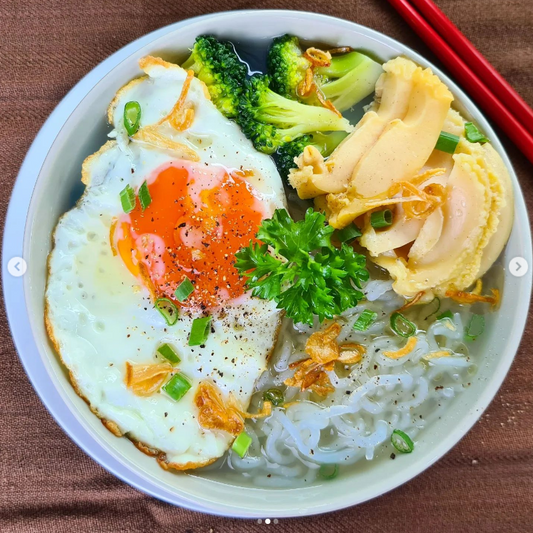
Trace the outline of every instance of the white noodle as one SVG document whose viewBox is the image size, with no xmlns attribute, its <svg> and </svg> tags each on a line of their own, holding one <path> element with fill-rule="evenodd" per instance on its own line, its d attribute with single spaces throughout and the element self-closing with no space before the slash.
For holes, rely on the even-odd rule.
<svg viewBox="0 0 533 533">
<path fill-rule="evenodd" d="M 361 362 L 346 368 L 340 377 L 335 371 L 327 372 L 336 391 L 321 400 L 310 391 L 302 392 L 293 387 L 286 388 L 283 382 L 295 372 L 287 367 L 292 362 L 308 357 L 305 352 L 305 343 L 310 334 L 326 327 L 317 322 L 311 327 L 284 319 L 278 343 L 267 370 L 256 383 L 258 393 L 254 398 L 257 407 L 262 391 L 272 387 L 283 388 L 286 402 L 298 401 L 286 408 L 274 408 L 269 418 L 247 421 L 246 430 L 252 437 L 252 445 L 244 459 L 230 452 L 224 468 L 224 477 L 249 476 L 255 486 L 276 487 L 291 487 L 311 483 L 316 479 L 321 464 L 351 464 L 364 460 L 370 461 L 391 452 L 390 437 L 394 429 L 405 431 L 415 441 L 419 431 L 438 418 L 450 400 L 462 391 L 471 378 L 468 372 L 474 363 L 463 340 L 466 310 L 455 312 L 452 319 L 436 321 L 434 316 L 423 325 L 429 311 L 422 306 L 416 312 L 423 331 L 417 331 L 417 344 L 412 352 L 398 359 L 387 357 L 383 352 L 399 350 L 405 346 L 407 339 L 394 334 L 389 325 L 389 314 L 406 303 L 391 290 L 391 281 L 372 280 L 364 289 L 368 300 L 343 314 L 339 321 L 343 327 L 338 342 L 352 342 L 364 345 L 366 350 Z M 364 308 L 376 311 L 379 316 L 366 332 L 353 331 L 353 325 Z M 427 354 L 445 349 L 451 353 L 449 357 L 423 359 Z"/>
</svg>

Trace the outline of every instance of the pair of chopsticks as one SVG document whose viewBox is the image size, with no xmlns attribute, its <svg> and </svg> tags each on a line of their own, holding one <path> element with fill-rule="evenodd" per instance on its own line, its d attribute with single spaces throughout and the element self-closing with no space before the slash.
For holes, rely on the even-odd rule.
<svg viewBox="0 0 533 533">
<path fill-rule="evenodd" d="M 429 47 L 491 119 L 501 128 L 529 160 L 533 163 L 533 111 L 527 104 L 463 34 L 431 0 L 387 0 L 391 4 Z"/>
</svg>

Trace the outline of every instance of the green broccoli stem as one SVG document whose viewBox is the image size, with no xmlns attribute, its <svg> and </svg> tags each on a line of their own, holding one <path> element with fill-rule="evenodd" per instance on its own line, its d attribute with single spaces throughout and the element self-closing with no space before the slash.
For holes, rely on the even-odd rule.
<svg viewBox="0 0 533 533">
<path fill-rule="evenodd" d="M 323 157 L 328 157 L 337 147 L 348 135 L 348 133 L 341 131 L 324 134 L 319 132 L 311 134 L 311 144 L 317 148 Z"/>
<path fill-rule="evenodd" d="M 194 55 L 196 54 L 192 53 L 191 54 L 187 60 L 181 65 L 183 69 L 188 70 L 193 70 L 193 72 L 198 73 L 200 69 L 198 64 L 195 59 Z"/>
<path fill-rule="evenodd" d="M 359 66 L 359 65 L 367 56 L 358 52 L 353 51 L 340 55 L 332 57 L 331 64 L 326 67 L 317 67 L 314 71 L 319 77 L 332 78 L 339 78 L 345 75 L 353 69 Z"/>
<path fill-rule="evenodd" d="M 296 101 L 288 99 L 267 88 L 261 100 L 257 112 L 257 118 L 263 122 L 275 125 L 281 129 L 285 129 L 288 125 L 287 131 L 296 131 L 300 134 L 318 131 L 345 131 L 349 132 L 353 129 L 348 120 L 340 117 L 332 111 L 326 108 L 306 105 Z"/>
<path fill-rule="evenodd" d="M 383 71 L 382 66 L 366 56 L 361 54 L 361 60 L 358 65 L 343 76 L 335 80 L 320 85 L 320 88 L 326 98 L 330 100 L 339 111 L 343 112 L 350 108 L 374 92 L 376 83 L 379 77 Z"/>
</svg>

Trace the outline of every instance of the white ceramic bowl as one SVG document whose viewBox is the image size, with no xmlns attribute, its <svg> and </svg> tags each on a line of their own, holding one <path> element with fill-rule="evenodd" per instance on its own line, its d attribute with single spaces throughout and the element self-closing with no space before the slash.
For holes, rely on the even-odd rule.
<svg viewBox="0 0 533 533">
<path fill-rule="evenodd" d="M 345 21 L 317 14 L 283 11 L 241 11 L 204 16 L 167 26 L 136 41 L 114 54 L 82 79 L 62 101 L 44 125 L 27 154 L 12 195 L 5 227 L 2 267 L 7 313 L 21 360 L 37 392 L 53 416 L 74 441 L 105 468 L 136 488 L 170 503 L 200 511 L 238 517 L 284 517 L 315 514 L 351 506 L 384 493 L 413 478 L 450 450 L 478 419 L 501 385 L 516 352 L 524 329 L 531 292 L 531 275 L 517 279 L 506 272 L 501 310 L 489 318 L 480 348 L 484 354 L 483 362 L 471 386 L 450 407 L 443 418 L 421 433 L 415 453 L 398 457 L 396 461 L 378 461 L 324 484 L 289 490 L 267 490 L 228 485 L 193 475 L 176 474 L 162 470 L 153 459 L 142 454 L 126 439 L 115 438 L 89 410 L 87 406 L 75 393 L 47 340 L 43 322 L 43 300 L 46 258 L 50 248 L 50 237 L 58 218 L 81 193 L 80 170 L 83 159 L 103 144 L 108 128 L 105 121 L 105 110 L 117 89 L 140 73 L 137 64 L 139 58 L 149 53 L 169 57 L 186 50 L 199 34 L 212 33 L 231 39 L 266 39 L 288 32 L 307 39 L 369 50 L 384 60 L 403 54 L 426 66 L 433 66 L 407 47 L 373 30 Z M 516 210 L 514 229 L 504 254 L 503 265 L 516 256 L 523 256 L 531 265 L 531 238 L 524 200 L 511 165 L 491 127 L 470 100 L 447 76 L 433 67 L 455 95 L 458 108 L 482 127 L 507 164 L 515 186 Z M 24 256 L 29 269 L 23 278 L 14 278 L 7 273 L 7 263 L 13 256 Z"/>
</svg>

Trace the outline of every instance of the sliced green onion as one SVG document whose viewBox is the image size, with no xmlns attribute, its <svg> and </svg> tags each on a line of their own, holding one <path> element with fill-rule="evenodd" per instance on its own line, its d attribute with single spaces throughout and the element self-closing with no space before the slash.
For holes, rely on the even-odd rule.
<svg viewBox="0 0 533 533">
<path fill-rule="evenodd" d="M 276 388 L 272 388 L 267 390 L 263 393 L 263 400 L 270 402 L 275 406 L 281 406 L 284 402 L 284 395 L 282 391 Z"/>
<path fill-rule="evenodd" d="M 192 325 L 188 345 L 191 346 L 195 346 L 204 344 L 208 336 L 211 321 L 211 317 L 205 317 L 194 319 Z"/>
<path fill-rule="evenodd" d="M 192 386 L 189 380 L 183 374 L 179 373 L 173 376 L 163 387 L 163 389 L 173 400 L 178 401 L 183 397 Z"/>
<path fill-rule="evenodd" d="M 447 318 L 451 320 L 453 320 L 453 313 L 449 310 L 448 310 L 437 316 L 437 320 L 441 320 Z"/>
<path fill-rule="evenodd" d="M 168 325 L 173 325 L 177 322 L 178 318 L 178 310 L 176 306 L 172 301 L 167 298 L 158 298 L 155 302 L 155 306 L 164 317 Z"/>
<path fill-rule="evenodd" d="M 349 242 L 356 238 L 361 237 L 362 234 L 359 228 L 355 224 L 351 224 L 340 230 L 336 230 L 335 235 L 337 239 L 341 242 Z"/>
<path fill-rule="evenodd" d="M 147 182 L 145 181 L 144 181 L 139 190 L 138 194 L 141 206 L 143 211 L 150 205 L 152 201 L 148 188 Z"/>
<path fill-rule="evenodd" d="M 232 450 L 236 453 L 242 458 L 244 457 L 250 446 L 252 442 L 252 438 L 245 432 L 241 432 L 234 441 L 232 445 Z"/>
<path fill-rule="evenodd" d="M 465 334 L 466 339 L 473 341 L 483 333 L 485 328 L 485 318 L 481 315 L 473 314 L 467 327 Z"/>
<path fill-rule="evenodd" d="M 489 142 L 489 139 L 481 133 L 477 127 L 471 122 L 465 122 L 465 136 L 468 141 L 472 143 L 484 143 Z"/>
<path fill-rule="evenodd" d="M 391 316 L 390 321 L 390 325 L 394 332 L 402 337 L 408 338 L 412 336 L 416 333 L 416 325 L 399 312 L 394 312 Z"/>
<path fill-rule="evenodd" d="M 185 277 L 185 278 L 180 284 L 177 288 L 175 292 L 176 299 L 181 302 L 187 301 L 187 299 L 194 290 L 194 286 L 189 279 L 190 278 Z"/>
<path fill-rule="evenodd" d="M 370 326 L 377 318 L 377 313 L 371 310 L 365 309 L 359 316 L 353 325 L 353 329 L 357 330 L 362 332 L 367 330 Z"/>
<path fill-rule="evenodd" d="M 339 464 L 321 464 L 318 474 L 322 479 L 329 480 L 333 479 L 338 476 L 339 470 Z"/>
<path fill-rule="evenodd" d="M 130 213 L 135 207 L 136 200 L 134 191 L 132 187 L 128 184 L 120 193 L 120 198 L 123 210 L 126 213 Z"/>
<path fill-rule="evenodd" d="M 442 131 L 440 134 L 436 144 L 435 149 L 441 151 L 452 154 L 454 153 L 460 140 L 459 136 L 446 132 Z"/>
<path fill-rule="evenodd" d="M 169 344 L 165 343 L 157 348 L 156 352 L 172 363 L 177 365 L 181 361 L 179 357 L 176 352 Z"/>
<path fill-rule="evenodd" d="M 439 311 L 441 303 L 440 298 L 436 297 L 428 304 L 428 308 L 427 310 L 431 313 L 427 315 L 424 320 L 428 319 Z"/>
<path fill-rule="evenodd" d="M 124 111 L 124 125 L 126 129 L 129 136 L 134 135 L 138 131 L 140 123 L 141 113 L 141 108 L 139 103 L 135 101 L 130 101 L 125 104 Z"/>
<path fill-rule="evenodd" d="M 371 226 L 374 228 L 380 228 L 387 227 L 391 225 L 393 220 L 392 211 L 386 208 L 385 210 L 373 212 L 371 215 L 370 220 Z"/>
<path fill-rule="evenodd" d="M 410 437 L 405 433 L 401 430 L 395 429 L 391 436 L 391 442 L 395 449 L 401 453 L 411 453 L 414 449 L 414 444 Z"/>
</svg>

